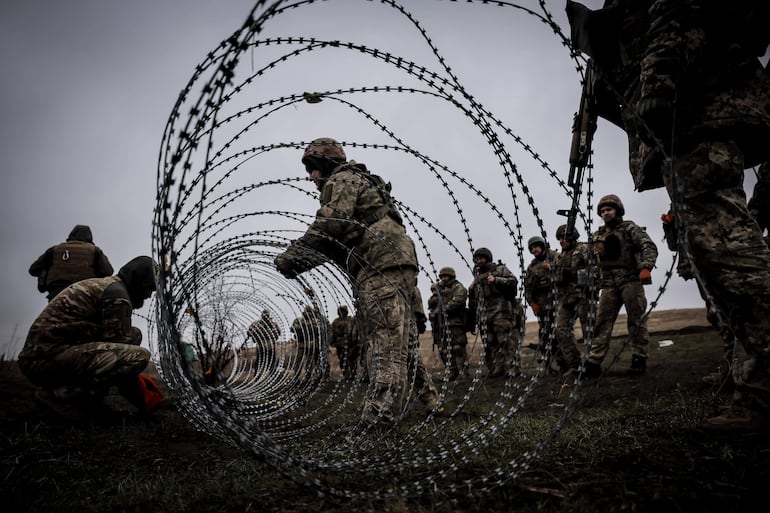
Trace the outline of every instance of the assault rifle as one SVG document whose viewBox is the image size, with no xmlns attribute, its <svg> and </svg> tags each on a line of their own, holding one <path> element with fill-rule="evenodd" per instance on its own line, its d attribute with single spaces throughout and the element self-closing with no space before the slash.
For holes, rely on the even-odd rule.
<svg viewBox="0 0 770 513">
<path fill-rule="evenodd" d="M 589 164 L 593 136 L 596 129 L 597 117 L 594 90 L 594 72 L 590 60 L 587 65 L 580 102 L 579 109 L 575 114 L 573 120 L 572 139 L 569 158 L 570 168 L 567 185 L 572 188 L 572 204 L 569 210 L 558 210 L 557 214 L 567 217 L 566 229 L 565 233 L 570 235 L 574 230 L 578 213 L 580 208 L 579 204 L 584 172 Z"/>
</svg>

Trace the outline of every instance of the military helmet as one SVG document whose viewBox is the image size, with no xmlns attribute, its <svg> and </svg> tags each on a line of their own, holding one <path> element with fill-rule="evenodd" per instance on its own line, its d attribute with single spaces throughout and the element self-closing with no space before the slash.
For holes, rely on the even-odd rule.
<svg viewBox="0 0 770 513">
<path fill-rule="evenodd" d="M 625 212 L 623 204 L 618 196 L 613 194 L 609 194 L 602 197 L 597 205 L 597 214 L 599 214 L 603 206 L 609 206 L 615 208 L 617 216 L 623 216 Z"/>
<path fill-rule="evenodd" d="M 456 275 L 455 270 L 451 267 L 446 266 L 448 267 L 442 267 L 439 271 L 438 275 L 440 277 L 444 275 L 446 275 L 450 277 L 450 279 L 455 279 Z"/>
<path fill-rule="evenodd" d="M 346 158 L 345 153 L 341 145 L 333 138 L 322 137 L 314 140 L 308 145 L 304 152 L 302 159 L 302 163 L 306 166 L 315 160 L 316 162 L 321 161 L 345 162 Z"/>
<path fill-rule="evenodd" d="M 487 248 L 483 247 L 474 251 L 473 255 L 473 259 L 476 260 L 476 258 L 480 257 L 484 257 L 490 262 L 494 261 L 493 260 L 491 251 Z"/>
<path fill-rule="evenodd" d="M 556 232 L 556 238 L 559 239 L 565 238 L 563 239 L 575 241 L 579 239 L 579 232 L 573 227 L 568 238 L 566 235 L 567 224 L 562 224 L 564 225 L 559 226 Z"/>
<path fill-rule="evenodd" d="M 544 250 L 546 248 L 546 244 L 544 239 L 540 236 L 534 236 L 528 239 L 527 246 L 528 249 L 537 244 L 541 245 Z"/>
</svg>

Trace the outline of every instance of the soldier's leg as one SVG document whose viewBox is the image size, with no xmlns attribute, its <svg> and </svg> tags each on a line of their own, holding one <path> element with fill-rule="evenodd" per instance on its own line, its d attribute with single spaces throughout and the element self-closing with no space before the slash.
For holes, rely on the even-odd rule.
<svg viewBox="0 0 770 513">
<path fill-rule="evenodd" d="M 515 355 L 513 345 L 513 323 L 509 318 L 499 317 L 492 322 L 495 335 L 498 345 L 498 350 L 493 369 L 489 377 L 503 376 L 510 371 L 516 374 L 520 373 L 520 365 L 518 360 L 514 361 Z"/>
<path fill-rule="evenodd" d="M 464 327 L 460 326 L 452 326 L 451 331 L 452 345 L 451 354 L 453 365 L 452 375 L 450 375 L 450 379 L 456 379 L 461 373 L 465 373 L 465 369 L 467 366 L 467 335 Z"/>
<path fill-rule="evenodd" d="M 556 356 L 556 361 L 560 368 L 560 372 L 565 372 L 571 369 L 576 369 L 580 361 L 580 354 L 576 346 L 576 342 L 574 336 L 574 326 L 577 315 L 575 304 L 561 301 L 557 310 L 555 336 L 558 349 Z"/>
<path fill-rule="evenodd" d="M 362 419 L 366 422 L 394 422 L 400 415 L 404 399 L 410 326 L 412 321 L 411 317 L 410 295 L 414 280 L 414 272 L 387 271 L 364 281 L 360 286 L 359 296 L 365 310 L 365 321 L 368 325 L 368 368 L 371 384 L 370 394 L 365 404 Z"/>
<path fill-rule="evenodd" d="M 632 282 L 624 285 L 621 289 L 623 301 L 627 314 L 627 326 L 632 352 L 632 360 L 629 372 L 635 374 L 643 374 L 646 370 L 646 363 L 648 355 L 649 336 L 644 316 L 647 304 L 643 286 L 640 282 Z"/>
<path fill-rule="evenodd" d="M 622 301 L 620 289 L 616 287 L 604 287 L 601 291 L 598 303 L 596 325 L 592 342 L 589 353 L 588 362 L 593 365 L 600 365 L 603 361 L 609 349 L 612 332 L 613 328 L 622 305 Z"/>
<path fill-rule="evenodd" d="M 770 250 L 764 241 L 758 226 L 749 213 L 743 188 L 743 157 L 735 143 L 709 142 L 696 145 L 674 161 L 673 174 L 663 174 L 669 194 L 676 207 L 675 214 L 682 217 L 686 238 L 685 248 L 702 280 L 706 293 L 710 294 L 723 319 L 748 356 L 739 369 L 734 370 L 738 395 L 753 408 L 757 408 L 770 419 L 770 306 Z"/>
</svg>

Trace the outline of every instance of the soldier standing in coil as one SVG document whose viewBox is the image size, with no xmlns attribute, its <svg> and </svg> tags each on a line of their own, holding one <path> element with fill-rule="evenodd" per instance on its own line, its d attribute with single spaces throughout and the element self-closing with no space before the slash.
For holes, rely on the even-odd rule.
<svg viewBox="0 0 770 513">
<path fill-rule="evenodd" d="M 442 360 L 449 371 L 449 380 L 456 380 L 464 370 L 467 364 L 467 336 L 465 328 L 466 321 L 465 317 L 467 298 L 467 290 L 456 278 L 456 273 L 452 267 L 444 267 L 439 270 L 440 281 L 436 283 L 437 293 L 437 301 L 435 317 L 440 318 L 439 324 L 447 328 L 440 331 L 440 353 Z"/>
<path fill-rule="evenodd" d="M 51 300 L 62 290 L 71 284 L 84 279 L 107 277 L 113 273 L 113 268 L 108 259 L 101 249 L 93 243 L 92 231 L 88 225 L 76 225 L 70 233 L 65 242 L 47 249 L 29 268 L 30 275 L 38 278 L 38 291 L 47 293 L 47 300 Z"/>
<path fill-rule="evenodd" d="M 499 377 L 509 375 L 516 376 L 520 375 L 520 364 L 516 355 L 519 343 L 520 327 L 516 321 L 517 303 L 516 297 L 518 281 L 505 264 L 493 262 L 491 250 L 479 247 L 474 253 L 474 280 L 469 287 L 469 312 L 473 317 L 471 324 L 478 325 L 482 337 L 486 337 L 484 357 L 489 377 Z"/>
<path fill-rule="evenodd" d="M 528 250 L 534 257 L 526 269 L 525 278 L 525 298 L 530 307 L 537 317 L 538 321 L 538 349 L 544 359 L 549 360 L 546 350 L 547 344 L 554 326 L 554 313 L 552 307 L 551 284 L 552 280 L 552 267 L 556 259 L 556 251 L 547 249 L 545 241 L 541 236 L 533 236 L 528 241 Z"/>
<path fill-rule="evenodd" d="M 576 47 L 590 55 L 598 74 L 596 110 L 598 115 L 622 127 L 628 136 L 630 166 L 636 189 L 640 191 L 666 186 L 681 235 L 677 238 L 681 251 L 688 254 L 705 291 L 711 296 L 723 320 L 748 356 L 733 372 L 736 388 L 731 406 L 707 420 L 704 427 L 711 429 L 754 430 L 770 426 L 770 253 L 758 225 L 749 212 L 743 187 L 744 170 L 770 160 L 770 74 L 760 61 L 770 43 L 770 2 L 741 1 L 729 2 L 708 2 L 701 0 L 608 0 L 602 9 L 593 12 L 574 2 L 568 2 L 567 10 Z"/>
<path fill-rule="evenodd" d="M 407 235 L 400 215 L 390 195 L 390 186 L 378 176 L 370 173 L 364 164 L 348 161 L 341 145 L 332 138 L 319 138 L 309 144 L 302 157 L 303 165 L 320 192 L 320 206 L 314 221 L 303 236 L 292 242 L 286 250 L 275 258 L 276 269 L 289 279 L 331 260 L 346 271 L 357 299 L 357 316 L 361 321 L 359 331 L 365 339 L 370 389 L 362 414 L 362 421 L 369 424 L 395 422 L 404 407 L 407 388 L 407 354 L 412 322 L 411 301 L 418 266 L 414 243 Z"/>
<path fill-rule="evenodd" d="M 338 317 L 332 321 L 331 328 L 331 344 L 336 350 L 340 368 L 344 379 L 348 381 L 352 380 L 355 375 L 360 352 L 358 345 L 354 345 L 353 332 L 355 328 L 355 323 L 354 318 L 348 314 L 348 308 L 345 304 L 338 307 Z"/>
<path fill-rule="evenodd" d="M 632 221 L 622 219 L 625 212 L 622 202 L 616 195 L 608 195 L 601 198 L 597 206 L 597 211 L 604 221 L 604 225 L 592 235 L 599 268 L 600 294 L 597 310 L 595 335 L 586 366 L 586 377 L 595 377 L 601 374 L 601 364 L 609 349 L 612 331 L 620 309 L 626 306 L 628 333 L 632 350 L 632 361 L 628 373 L 638 375 L 645 373 L 648 354 L 649 337 L 644 316 L 647 303 L 643 285 L 652 284 L 651 273 L 657 258 L 657 248 L 645 230 Z"/>
<path fill-rule="evenodd" d="M 588 258 L 586 245 L 578 242 L 579 235 L 576 229 L 567 234 L 567 225 L 563 224 L 557 229 L 556 237 L 561 247 L 561 251 L 556 258 L 554 272 L 554 279 L 558 294 L 558 304 L 556 318 L 555 336 L 557 347 L 555 360 L 562 374 L 578 368 L 580 363 L 581 357 L 574 334 L 574 328 L 576 320 L 580 320 L 584 338 L 588 321 L 590 291 L 587 281 L 587 274 Z"/>
</svg>

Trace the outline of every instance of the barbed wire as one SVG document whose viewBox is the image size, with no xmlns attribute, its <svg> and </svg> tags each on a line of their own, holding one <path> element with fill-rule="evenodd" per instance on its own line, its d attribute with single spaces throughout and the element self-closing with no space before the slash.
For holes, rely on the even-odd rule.
<svg viewBox="0 0 770 513">
<path fill-rule="evenodd" d="M 310 140 L 276 141 L 275 133 L 290 133 L 297 123 L 316 119 L 319 107 L 341 133 L 337 138 L 348 153 L 409 168 L 407 177 L 389 174 L 394 202 L 420 254 L 419 279 L 436 282 L 438 262 L 456 261 L 458 268 L 470 272 L 472 251 L 493 241 L 512 249 L 519 271 L 525 268 L 524 228 L 533 225 L 548 240 L 534 183 L 521 167 L 542 169 L 536 176 L 548 184 L 547 206 L 571 199 L 572 191 L 538 151 L 470 93 L 415 15 L 394 0 L 360 3 L 372 9 L 383 6 L 396 12 L 404 26 L 411 26 L 438 65 L 437 70 L 395 51 L 333 37 L 262 37 L 263 31 L 306 9 L 330 9 L 335 2 L 260 0 L 240 28 L 205 57 L 179 95 L 164 130 L 158 165 L 156 208 L 153 223 L 153 252 L 163 268 L 153 310 L 151 342 L 157 349 L 160 371 L 173 389 L 180 412 L 197 427 L 256 455 L 286 476 L 331 497 L 398 497 L 430 494 L 484 493 L 520 476 L 558 434 L 578 408 L 582 397 L 580 374 L 576 375 L 560 414 L 512 453 L 497 454 L 505 463 L 479 473 L 478 459 L 498 449 L 539 387 L 549 386 L 547 363 L 532 365 L 524 378 L 509 377 L 493 387 L 483 362 L 467 362 L 468 381 L 452 381 L 439 358 L 426 363 L 428 375 L 439 375 L 437 409 L 421 411 L 416 365 L 410 365 L 405 405 L 394 425 L 386 429 L 360 422 L 361 408 L 373 391 L 373 380 L 361 368 L 352 380 L 331 380 L 328 320 L 339 304 L 361 313 L 355 280 L 329 256 L 307 248 L 301 257 L 315 266 L 292 281 L 276 272 L 273 259 L 312 224 L 319 194 L 305 177 L 287 177 L 279 166 L 296 163 Z M 359 57 L 382 66 L 404 83 L 340 87 L 317 91 L 293 91 L 255 102 L 269 79 L 299 62 L 308 72 L 321 74 L 323 68 L 302 60 L 330 50 L 339 62 Z M 474 175 L 448 151 L 439 155 L 402 120 L 381 107 L 404 98 L 459 114 L 478 139 L 465 142 L 477 153 L 489 156 L 484 177 Z M 582 78 L 585 62 L 570 50 L 567 38 L 542 0 L 537 10 L 512 2 L 467 2 L 467 9 L 503 8 L 550 29 Z M 592 233 L 593 169 L 589 165 L 584 209 L 579 217 L 588 234 Z M 401 250 L 363 223 L 357 223 L 387 253 Z M 252 327 L 264 312 L 278 324 L 277 336 Z M 411 325 L 411 361 L 420 359 L 417 326 Z M 469 351 L 483 351 L 489 337 L 483 328 Z M 339 240 L 323 239 L 331 254 L 348 251 Z M 590 346 L 596 305 L 593 299 L 584 345 Z M 649 311 L 656 306 L 672 275 L 670 268 Z M 362 79 L 353 66 L 340 80 Z M 591 297 L 598 297 L 595 275 L 590 271 Z M 546 350 L 555 350 L 551 324 Z M 366 271 L 372 263 L 359 259 L 356 265 Z M 481 401 L 493 388 L 498 393 L 493 400 Z M 362 342 L 371 348 L 379 341 L 371 338 Z M 410 189 L 419 182 L 420 200 Z M 374 480 L 345 479 L 373 475 Z M 559 301 L 554 289 L 552 307 Z"/>
</svg>

